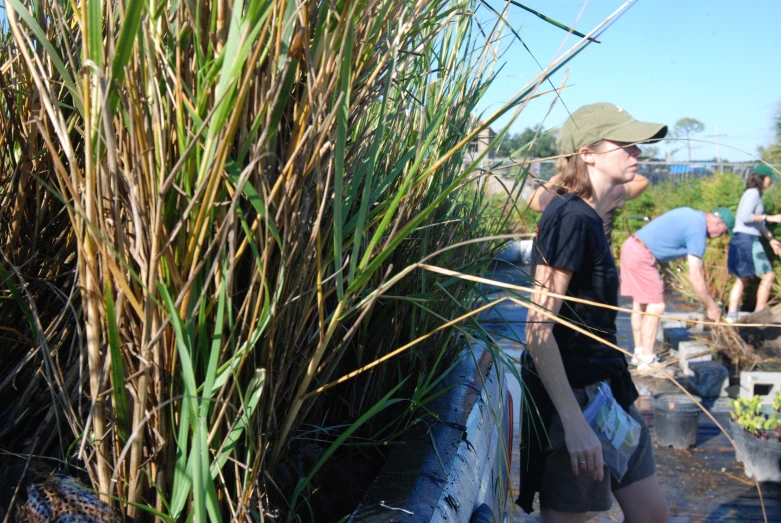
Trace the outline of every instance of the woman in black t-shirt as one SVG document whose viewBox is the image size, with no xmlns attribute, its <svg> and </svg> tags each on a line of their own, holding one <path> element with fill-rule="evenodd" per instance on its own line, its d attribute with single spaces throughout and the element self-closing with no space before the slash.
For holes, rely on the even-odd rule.
<svg viewBox="0 0 781 523">
<path fill-rule="evenodd" d="M 611 491 L 620 503 L 627 521 L 667 522 L 670 510 L 655 477 L 655 464 L 648 430 L 633 403 L 638 395 L 630 376 L 624 356 L 598 340 L 553 321 L 540 312 L 530 309 L 527 326 L 528 351 L 524 353 L 523 378 L 532 400 L 524 410 L 521 439 L 521 494 L 517 503 L 529 513 L 535 490 L 539 490 L 542 521 L 585 521 L 586 512 L 608 510 L 612 503 Z M 603 231 L 601 215 L 613 188 L 633 180 L 640 151 L 636 143 L 662 139 L 668 130 L 664 125 L 637 122 L 620 107 L 602 103 L 582 107 L 564 124 L 557 140 L 561 154 L 570 155 L 564 160 L 562 185 L 571 189 L 568 194 L 549 203 L 539 222 L 533 251 L 532 266 L 535 282 L 534 304 L 612 344 L 616 343 L 615 310 L 568 301 L 538 291 L 543 291 L 616 306 L 619 280 L 614 260 Z M 629 462 L 629 469 L 620 482 L 611 477 L 604 464 L 600 441 L 583 416 L 582 409 L 588 401 L 585 387 L 602 382 L 608 382 L 616 400 L 642 427 L 640 442 Z"/>
</svg>

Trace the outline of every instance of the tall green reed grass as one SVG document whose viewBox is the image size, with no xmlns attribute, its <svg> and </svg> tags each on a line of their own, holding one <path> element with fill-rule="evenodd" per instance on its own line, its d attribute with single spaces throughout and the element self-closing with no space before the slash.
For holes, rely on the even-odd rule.
<svg viewBox="0 0 781 523">
<path fill-rule="evenodd" d="M 277 508 L 294 515 L 321 462 L 273 495 L 275 480 L 305 422 L 348 426 L 330 448 L 360 429 L 380 440 L 394 432 L 383 428 L 405 411 L 397 409 L 390 421 L 376 415 L 415 390 L 413 377 L 432 371 L 439 351 L 452 350 L 449 333 L 342 389 L 305 401 L 302 394 L 343 370 L 372 360 L 429 328 L 470 296 L 467 284 L 435 281 L 416 274 L 395 282 L 398 269 L 457 240 L 484 235 L 489 224 L 479 224 L 480 194 L 455 199 L 468 180 L 461 168 L 461 150 L 471 113 L 486 85 L 485 52 L 473 39 L 474 25 L 465 4 L 381 1 L 349 3 L 230 2 L 42 2 L 30 4 L 6 2 L 14 43 L 8 47 L 6 107 L 16 117 L 6 159 L 14 168 L 14 199 L 29 215 L 16 218 L 5 248 L 4 281 L 28 325 L 19 329 L 31 350 L 10 369 L 13 376 L 33 379 L 15 408 L 17 426 L 30 428 L 17 446 L 39 455 L 55 455 L 83 467 L 105 499 L 119 498 L 128 515 L 154 514 L 171 521 L 191 511 L 197 521 L 245 518 L 248 511 Z M 439 261 L 474 268 L 482 257 L 479 245 L 443 255 Z M 24 253 L 35 262 L 36 275 L 24 269 Z M 33 411 L 49 400 L 54 416 Z"/>
<path fill-rule="evenodd" d="M 464 148 L 485 125 L 531 98 L 542 81 L 581 49 L 581 43 L 524 87 L 514 99 L 480 124 L 471 116 L 493 78 L 494 48 L 504 22 L 480 28 L 473 2 L 376 0 L 324 2 L 257 1 L 83 2 L 6 0 L 10 31 L 2 51 L 3 129 L 0 156 L 4 167 L 2 271 L 4 298 L 0 311 L 10 352 L 2 365 L 0 392 L 20 391 L 1 411 L 8 423 L 0 438 L 5 452 L 58 460 L 83 471 L 103 498 L 133 518 L 175 520 L 315 519 L 317 497 L 328 485 L 317 476 L 340 453 L 378 453 L 411 423 L 458 352 L 457 330 L 436 328 L 471 308 L 480 295 L 475 284 L 460 278 L 438 278 L 414 267 L 422 259 L 466 273 L 483 271 L 491 243 L 475 241 L 507 226 L 486 218 L 483 194 L 471 183 L 479 172 L 462 166 Z M 434 331 L 424 342 L 322 393 L 314 390 Z M 318 449 L 310 464 L 300 459 L 312 439 Z"/>
</svg>

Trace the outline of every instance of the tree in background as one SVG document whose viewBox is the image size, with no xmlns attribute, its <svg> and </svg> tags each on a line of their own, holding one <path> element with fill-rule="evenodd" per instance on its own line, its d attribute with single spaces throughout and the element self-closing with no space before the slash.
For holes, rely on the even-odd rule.
<svg viewBox="0 0 781 523">
<path fill-rule="evenodd" d="M 650 160 L 656 160 L 660 159 L 660 148 L 656 146 L 644 145 L 641 148 L 641 157 Z"/>
<path fill-rule="evenodd" d="M 705 128 L 704 124 L 700 121 L 696 119 L 687 117 L 678 120 L 675 125 L 673 131 L 673 135 L 677 137 L 682 137 L 686 139 L 688 151 L 689 162 L 692 162 L 692 154 L 691 139 L 692 135 L 703 132 Z"/>
<path fill-rule="evenodd" d="M 759 156 L 765 161 L 769 163 L 781 163 L 781 108 L 780 106 L 775 117 L 775 143 L 772 144 L 766 147 L 760 146 L 758 149 Z"/>
<path fill-rule="evenodd" d="M 558 150 L 555 143 L 558 131 L 559 130 L 555 129 L 543 132 L 539 129 L 542 127 L 538 125 L 534 128 L 529 127 L 520 133 L 510 135 L 503 141 L 498 150 L 499 154 L 503 156 L 517 155 L 526 157 L 543 158 L 558 155 Z"/>
</svg>

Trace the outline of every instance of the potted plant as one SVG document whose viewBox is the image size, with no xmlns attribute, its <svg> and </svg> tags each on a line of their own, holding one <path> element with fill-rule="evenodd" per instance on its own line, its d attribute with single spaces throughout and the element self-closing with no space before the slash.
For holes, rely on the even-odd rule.
<svg viewBox="0 0 781 523">
<path fill-rule="evenodd" d="M 732 407 L 731 418 L 731 431 L 738 453 L 737 457 L 744 465 L 747 477 L 754 477 L 761 482 L 781 482 L 781 393 L 776 393 L 775 397 L 769 412 L 762 408 L 762 396 L 755 396 L 750 399 L 740 398 L 731 402 Z"/>
</svg>

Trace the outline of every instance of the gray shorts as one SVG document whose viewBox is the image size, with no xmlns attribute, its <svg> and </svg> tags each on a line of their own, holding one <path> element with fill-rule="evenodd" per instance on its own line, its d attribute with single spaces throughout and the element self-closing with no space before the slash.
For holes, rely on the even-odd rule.
<svg viewBox="0 0 781 523">
<path fill-rule="evenodd" d="M 554 415 L 548 430 L 551 446 L 546 452 L 540 489 L 540 507 L 560 512 L 575 513 L 606 511 L 612 507 L 612 492 L 655 474 L 656 465 L 649 431 L 639 411 L 633 404 L 628 412 L 641 426 L 641 434 L 638 446 L 630 459 L 627 471 L 620 482 L 616 481 L 605 465 L 603 482 L 593 480 L 585 474 L 573 475 L 569 452 L 564 444 L 565 434 L 559 415 Z M 578 402 L 583 409 L 588 401 L 585 389 L 572 389 Z"/>
</svg>

